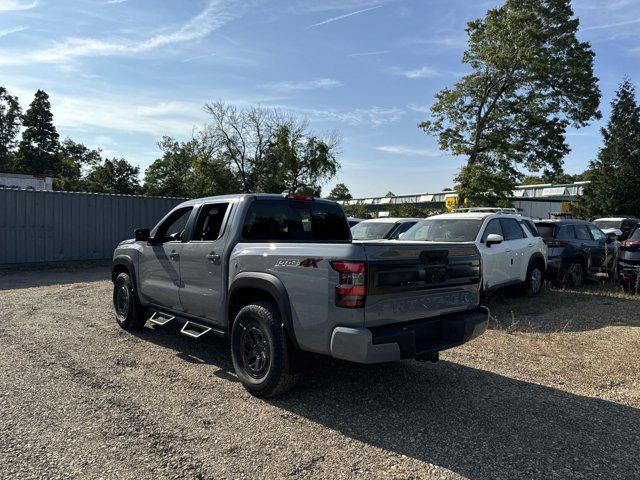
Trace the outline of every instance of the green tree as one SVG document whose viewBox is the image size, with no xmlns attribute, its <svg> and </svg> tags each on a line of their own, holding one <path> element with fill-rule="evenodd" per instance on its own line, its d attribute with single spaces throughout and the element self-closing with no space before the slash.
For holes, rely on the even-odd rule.
<svg viewBox="0 0 640 480">
<path fill-rule="evenodd" d="M 576 36 L 580 22 L 573 17 L 570 0 L 507 0 L 502 7 L 489 9 L 484 18 L 469 22 L 467 27 L 468 45 L 462 59 L 472 70 L 451 87 L 437 93 L 431 109 L 431 119 L 419 124 L 423 130 L 438 137 L 441 149 L 468 158 L 456 179 L 461 200 L 467 198 L 473 204 L 485 201 L 486 191 L 492 189 L 491 197 L 506 201 L 521 175 L 517 167 L 522 166 L 532 172 L 543 170 L 561 172 L 562 160 L 569 150 L 564 138 L 567 126 L 581 127 L 600 115 L 598 109 L 600 93 L 593 71 L 593 53 L 588 43 L 579 41 Z"/>
<path fill-rule="evenodd" d="M 327 198 L 334 200 L 350 200 L 353 198 L 347 186 L 343 183 L 340 183 L 335 185 L 335 186 L 331 191 Z"/>
<path fill-rule="evenodd" d="M 208 143 L 198 136 L 186 142 L 179 142 L 169 137 L 164 137 L 158 144 L 164 155 L 152 163 L 145 173 L 144 190 L 146 195 L 169 196 L 188 198 L 193 198 L 241 192 L 241 187 L 234 174 L 229 167 L 228 161 L 216 156 L 216 149 L 210 149 Z"/>
<path fill-rule="evenodd" d="M 442 213 L 444 209 L 431 208 L 419 205 L 406 203 L 408 204 L 400 204 L 391 206 L 389 211 L 391 217 L 406 218 L 426 218 L 430 216 Z"/>
<path fill-rule="evenodd" d="M 19 132 L 22 115 L 22 111 L 18 101 L 17 97 L 10 95 L 4 87 L 0 86 L 0 172 L 8 172 L 12 167 L 13 156 L 17 142 L 17 136 Z"/>
<path fill-rule="evenodd" d="M 203 130 L 201 137 L 208 145 L 211 152 L 210 157 L 222 158 L 226 160 L 241 185 L 242 191 L 248 193 L 256 191 L 256 184 L 260 174 L 260 168 L 275 131 L 274 112 L 260 107 L 253 107 L 246 109 L 240 109 L 222 102 L 217 102 L 205 105 L 205 110 L 208 114 L 210 120 Z"/>
<path fill-rule="evenodd" d="M 16 162 L 17 170 L 22 173 L 31 174 L 51 174 L 55 176 L 58 172 L 60 164 L 59 149 L 59 135 L 53 123 L 53 116 L 48 94 L 42 90 L 38 90 L 29 108 L 23 118 L 23 124 L 25 128 L 22 134 L 22 138 L 19 144 Z"/>
<path fill-rule="evenodd" d="M 139 172 L 139 168 L 132 165 L 124 159 L 117 159 L 105 159 L 103 163 L 93 166 L 88 173 L 84 181 L 86 191 L 100 193 L 129 194 L 136 194 L 140 192 L 140 187 L 138 178 Z"/>
<path fill-rule="evenodd" d="M 258 180 L 258 187 L 260 191 L 270 191 L 265 188 L 277 188 L 276 192 L 286 190 L 291 192 L 304 193 L 319 195 L 323 184 L 335 175 L 340 166 L 336 156 L 336 149 L 339 141 L 336 137 L 329 139 L 323 139 L 309 133 L 305 122 L 299 122 L 289 119 L 277 127 L 265 152 L 263 165 L 268 166 L 269 172 L 276 175 L 271 176 L 262 172 L 262 181 Z"/>
<path fill-rule="evenodd" d="M 166 136 L 158 142 L 158 146 L 163 152 L 163 156 L 152 163 L 145 172 L 144 185 L 144 191 L 146 195 L 192 198 L 194 178 L 193 165 L 195 158 L 193 146 L 190 142 L 183 143 Z"/>
<path fill-rule="evenodd" d="M 62 142 L 59 152 L 59 163 L 56 175 L 53 179 L 53 184 L 54 190 L 71 191 L 82 191 L 84 188 L 83 173 L 90 168 L 99 164 L 102 161 L 100 149 L 91 149 L 68 138 Z"/>
<path fill-rule="evenodd" d="M 640 215 L 640 108 L 636 102 L 635 89 L 630 80 L 624 80 L 620 86 L 612 103 L 611 115 L 606 126 L 601 129 L 604 146 L 600 149 L 597 159 L 591 162 L 587 178 L 592 182 L 585 189 L 583 201 L 581 206 L 585 215 L 592 218 L 617 214 Z"/>
<path fill-rule="evenodd" d="M 352 205 L 342 205 L 343 210 L 348 217 L 367 219 L 373 218 L 372 212 L 368 211 L 365 205 L 361 204 L 356 204 Z"/>
</svg>

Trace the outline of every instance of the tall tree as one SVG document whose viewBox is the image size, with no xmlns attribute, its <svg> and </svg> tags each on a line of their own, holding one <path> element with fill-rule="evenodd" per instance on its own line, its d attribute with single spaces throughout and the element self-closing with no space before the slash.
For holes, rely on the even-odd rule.
<svg viewBox="0 0 640 480">
<path fill-rule="evenodd" d="M 617 214 L 640 215 L 640 108 L 636 101 L 634 85 L 628 80 L 624 80 L 617 91 L 614 99 L 611 104 L 611 115 L 606 126 L 601 129 L 604 145 L 600 150 L 597 159 L 591 162 L 587 177 L 591 182 L 585 189 L 582 208 L 590 218 Z"/>
<path fill-rule="evenodd" d="M 10 95 L 4 87 L 0 86 L 0 172 L 8 172 L 12 167 L 12 161 L 14 152 L 17 142 L 17 136 L 19 132 L 22 114 L 22 111 L 19 103 L 17 97 Z"/>
<path fill-rule="evenodd" d="M 253 107 L 242 110 L 222 102 L 205 105 L 205 111 L 209 114 L 210 122 L 206 125 L 202 136 L 208 143 L 215 156 L 227 160 L 238 179 L 244 192 L 251 192 L 255 191 L 258 170 L 275 130 L 274 121 L 274 112 L 260 107 Z"/>
<path fill-rule="evenodd" d="M 274 177 L 270 177 L 262 172 L 261 179 L 273 179 L 267 189 L 264 183 L 260 185 L 261 191 L 274 192 L 286 190 L 292 192 L 316 194 L 320 193 L 321 185 L 334 176 L 339 168 L 339 163 L 336 157 L 336 150 L 340 140 L 335 136 L 326 140 L 309 133 L 306 122 L 289 119 L 280 124 L 274 134 L 264 155 L 264 164 L 269 166 L 270 172 L 278 171 Z"/>
<path fill-rule="evenodd" d="M 60 165 L 59 148 L 59 135 L 53 123 L 53 116 L 48 94 L 42 90 L 38 90 L 23 119 L 23 125 L 25 129 L 22 134 L 17 156 L 17 167 L 20 172 L 30 174 L 57 174 Z"/>
<path fill-rule="evenodd" d="M 179 142 L 169 137 L 165 137 L 157 144 L 163 152 L 163 156 L 152 163 L 145 173 L 144 192 L 149 195 L 158 195 L 191 198 L 241 192 L 241 186 L 230 169 L 227 161 L 215 156 L 217 151 L 211 149 L 209 144 L 199 136 L 185 142 Z"/>
<path fill-rule="evenodd" d="M 62 143 L 59 150 L 59 162 L 56 174 L 53 180 L 53 186 L 55 190 L 74 191 L 80 191 L 84 188 L 82 175 L 90 168 L 99 164 L 102 159 L 100 149 L 91 149 L 82 144 L 67 138 Z"/>
<path fill-rule="evenodd" d="M 350 200 L 353 198 L 347 186 L 343 183 L 337 183 L 331 191 L 327 198 L 334 200 Z"/>
<path fill-rule="evenodd" d="M 600 93 L 593 71 L 593 52 L 588 42 L 580 42 L 576 36 L 580 22 L 573 17 L 570 0 L 507 0 L 502 7 L 489 9 L 484 18 L 469 22 L 467 27 L 468 45 L 462 59 L 472 70 L 452 87 L 441 90 L 430 110 L 432 118 L 420 124 L 421 129 L 438 136 L 441 149 L 468 158 L 457 178 L 461 199 L 468 198 L 474 204 L 476 193 L 492 189 L 492 199 L 506 199 L 521 176 L 518 166 L 533 171 L 547 170 L 561 172 L 563 158 L 570 150 L 564 139 L 567 126 L 581 127 L 600 115 L 598 109 Z M 486 182 L 494 177 L 498 179 L 488 184 L 476 182 Z"/>
<path fill-rule="evenodd" d="M 124 159 L 117 159 L 105 159 L 103 163 L 94 166 L 88 173 L 84 181 L 86 191 L 100 193 L 129 194 L 136 194 L 140 192 L 140 187 L 138 178 L 139 172 L 139 168 L 132 165 Z"/>
</svg>

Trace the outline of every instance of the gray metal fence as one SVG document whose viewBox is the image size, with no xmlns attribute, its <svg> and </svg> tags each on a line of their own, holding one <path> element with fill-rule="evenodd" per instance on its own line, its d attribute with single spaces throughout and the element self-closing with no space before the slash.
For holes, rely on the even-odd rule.
<svg viewBox="0 0 640 480">
<path fill-rule="evenodd" d="M 115 246 L 123 239 L 132 238 L 134 229 L 138 227 L 152 227 L 167 211 L 184 200 L 176 198 L 42 191 L 16 190 L 0 190 L 0 265 L 15 265 L 24 263 L 111 259 Z"/>
</svg>

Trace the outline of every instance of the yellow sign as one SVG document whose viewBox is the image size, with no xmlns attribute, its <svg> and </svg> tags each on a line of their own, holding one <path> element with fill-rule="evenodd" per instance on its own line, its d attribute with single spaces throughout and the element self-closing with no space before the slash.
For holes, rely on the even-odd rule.
<svg viewBox="0 0 640 480">
<path fill-rule="evenodd" d="M 445 197 L 445 206 L 448 211 L 452 211 L 456 208 L 458 203 L 458 199 L 457 195 L 449 195 Z"/>
</svg>

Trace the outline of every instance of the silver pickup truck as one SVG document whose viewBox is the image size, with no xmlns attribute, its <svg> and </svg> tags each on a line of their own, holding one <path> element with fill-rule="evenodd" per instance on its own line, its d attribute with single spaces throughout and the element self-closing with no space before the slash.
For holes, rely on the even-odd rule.
<svg viewBox="0 0 640 480">
<path fill-rule="evenodd" d="M 112 272 L 114 287 L 113 300 L 118 325 L 127 330 L 141 329 L 147 321 L 161 326 L 171 321 L 182 325 L 181 333 L 196 338 L 210 332 L 229 339 L 234 369 L 247 390 L 257 396 L 274 396 L 292 387 L 299 376 L 304 353 L 311 352 L 360 363 L 390 362 L 402 359 L 437 360 L 439 351 L 465 343 L 486 331 L 488 311 L 479 305 L 481 259 L 475 245 L 390 241 L 352 242 L 347 220 L 340 206 L 334 202 L 297 195 L 245 194 L 190 200 L 175 207 L 152 229 L 136 229 L 134 239 L 121 242 L 114 252 Z"/>
</svg>

